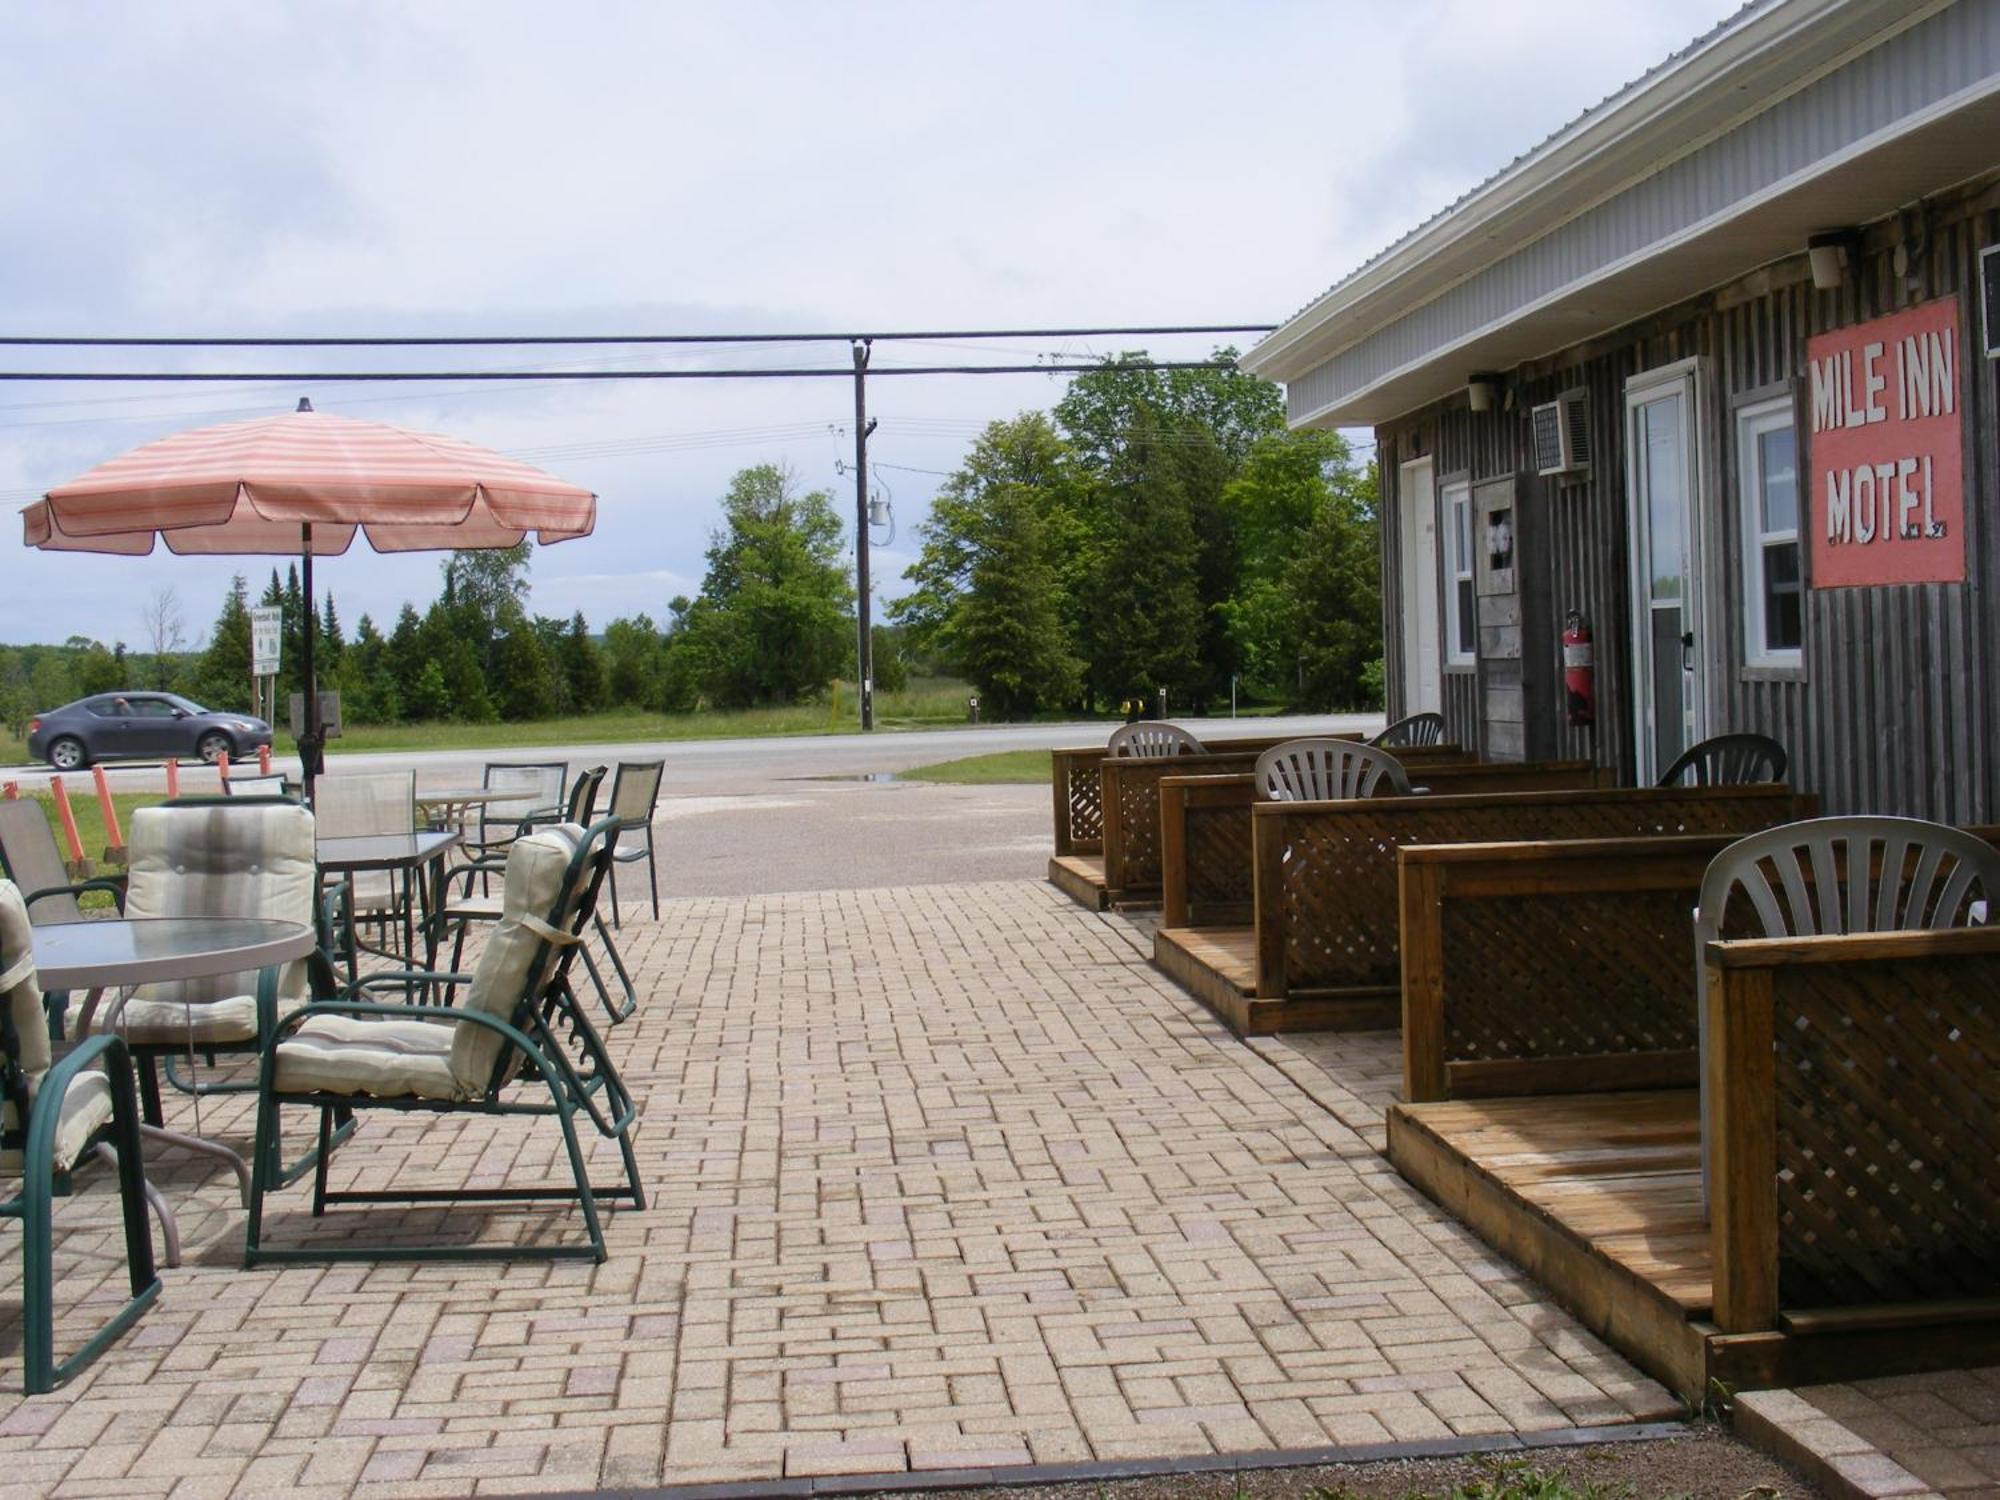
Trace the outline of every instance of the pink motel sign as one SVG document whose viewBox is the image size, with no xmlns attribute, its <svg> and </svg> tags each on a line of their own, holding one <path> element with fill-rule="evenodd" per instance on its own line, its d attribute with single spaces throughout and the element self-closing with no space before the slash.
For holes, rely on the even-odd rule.
<svg viewBox="0 0 2000 1500">
<path fill-rule="evenodd" d="M 1957 300 L 1946 297 L 1808 341 L 1809 370 L 1811 583 L 1814 589 L 1927 582 L 1963 582 L 1965 575 L 1960 343 Z"/>
</svg>

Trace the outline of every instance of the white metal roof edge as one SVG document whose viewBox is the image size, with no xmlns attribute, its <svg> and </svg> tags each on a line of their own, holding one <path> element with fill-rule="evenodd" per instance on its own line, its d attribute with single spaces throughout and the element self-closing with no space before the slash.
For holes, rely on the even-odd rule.
<svg viewBox="0 0 2000 1500">
<path fill-rule="evenodd" d="M 1863 139 L 1731 205 L 1728 210 L 1682 228 L 1666 239 L 1594 270 L 1589 275 L 1514 309 L 1508 314 L 1378 376 L 1364 386 L 1322 403 L 1308 412 L 1288 416 L 1289 427 L 1372 425 L 1393 421 L 1439 398 L 1423 397 L 1400 411 L 1370 415 L 1351 411 L 1386 387 L 1504 328 L 1582 291 L 1617 277 L 1661 253 L 1692 242 L 1788 194 L 1819 175 L 1861 157 L 1884 144 L 1947 117 L 1971 103 L 2000 94 L 2000 76 L 1968 88 Z M 1670 301 L 1630 316 L 1639 319 L 1674 303 Z M 1696 295 L 1700 288 L 1682 295 Z"/>
<path fill-rule="evenodd" d="M 1673 113 L 1751 62 L 1781 60 L 1788 46 L 1800 57 L 1793 84 L 1801 87 L 1826 69 L 1826 59 L 1800 46 L 1801 37 L 1839 20 L 1853 21 L 1872 12 L 1886 14 L 1885 30 L 1899 30 L 1950 2 L 1946 0 L 1753 0 L 1674 57 L 1582 115 L 1342 280 L 1247 351 L 1239 360 L 1240 369 L 1276 380 L 1291 380 L 1450 288 L 1452 281 L 1431 285 L 1407 301 L 1394 297 L 1398 284 L 1478 239 L 1482 266 L 1516 251 L 1608 196 L 1600 182 L 1583 182 L 1565 197 L 1588 167 L 1623 149 L 1633 164 L 1618 189 L 1655 171 L 1666 161 L 1698 146 L 1707 134 L 1675 140 Z M 1511 214 L 1514 222 L 1488 235 L 1489 226 Z M 1328 327 L 1345 313 L 1349 320 L 1336 336 Z M 1758 107 L 1767 107 L 1777 96 L 1765 94 Z M 1655 134 L 1665 138 L 1645 149 Z"/>
</svg>

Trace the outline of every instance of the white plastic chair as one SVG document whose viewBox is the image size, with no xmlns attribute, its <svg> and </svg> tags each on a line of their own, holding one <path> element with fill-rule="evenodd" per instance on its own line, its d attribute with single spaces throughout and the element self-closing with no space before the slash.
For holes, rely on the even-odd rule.
<svg viewBox="0 0 2000 1500">
<path fill-rule="evenodd" d="M 1392 791 L 1407 794 L 1412 788 L 1402 763 L 1384 750 L 1350 740 L 1306 738 L 1284 742 L 1260 754 L 1253 772 L 1258 797 L 1271 801 L 1310 801 L 1343 800 L 1375 796 L 1385 779 Z"/>
<path fill-rule="evenodd" d="M 1121 726 L 1112 733 L 1107 744 L 1107 754 L 1120 758 L 1146 758 L 1205 753 L 1205 746 L 1190 732 L 1177 725 L 1162 721 L 1139 721 Z"/>
<path fill-rule="evenodd" d="M 1749 902 L 1765 937 L 1811 936 L 1983 926 L 1992 901 L 2000 897 L 2000 852 L 1977 836 L 1949 825 L 1891 816 L 1834 816 L 1800 821 L 1745 836 L 1717 854 L 1705 873 L 1694 918 L 1698 1028 L 1703 1056 L 1707 1051 L 1706 946 L 1719 938 L 1731 902 L 1740 895 Z M 1707 1200 L 1710 1127 L 1706 1069 L 1700 1073 L 1704 1206 Z"/>
</svg>

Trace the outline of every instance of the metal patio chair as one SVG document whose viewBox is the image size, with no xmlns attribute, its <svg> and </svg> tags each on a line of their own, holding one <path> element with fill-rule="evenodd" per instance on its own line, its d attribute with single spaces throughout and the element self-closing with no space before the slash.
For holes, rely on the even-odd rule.
<svg viewBox="0 0 2000 1500">
<path fill-rule="evenodd" d="M 611 886 L 612 926 L 622 927 L 615 865 L 635 863 L 642 859 L 648 864 L 653 919 L 660 918 L 653 822 L 664 772 L 664 760 L 644 763 L 619 763 L 615 771 L 609 812 L 620 820 Z M 628 834 L 637 841 L 628 845 L 625 841 Z"/>
<path fill-rule="evenodd" d="M 162 1287 L 154 1263 L 133 1070 L 125 1045 L 115 1036 L 94 1037 L 55 1062 L 44 1004 L 32 954 L 32 931 L 25 900 L 12 881 L 0 881 L 0 1099 L 0 1172 L 20 1179 L 18 1191 L 0 1204 L 0 1215 L 20 1220 L 24 1235 L 22 1290 L 24 1385 L 28 1395 L 48 1393 L 84 1368 L 125 1332 L 157 1298 Z M 74 1355 L 58 1361 L 54 1347 L 53 1199 L 68 1194 L 72 1171 L 89 1155 L 110 1157 L 117 1169 L 130 1295 Z M 171 1264 L 178 1260 L 177 1237 L 171 1215 L 157 1196 Z"/>
<path fill-rule="evenodd" d="M 73 883 L 39 801 L 24 799 L 0 799 L 0 865 L 24 895 L 32 919 L 36 924 L 84 921 L 77 897 L 89 891 L 107 891 L 122 910 L 125 887 L 124 880 L 99 877 Z"/>
<path fill-rule="evenodd" d="M 313 805 L 316 838 L 408 834 L 416 827 L 415 770 L 320 776 L 315 783 Z M 339 896 L 340 919 L 336 929 L 348 945 L 359 943 L 358 925 L 367 921 L 381 927 L 386 948 L 388 928 L 401 921 L 406 907 L 415 899 L 412 887 L 389 871 L 365 871 L 334 876 L 325 883 Z"/>
<path fill-rule="evenodd" d="M 1733 902 L 1747 901 L 1758 935 L 1774 938 L 1968 927 L 1992 921 L 2000 894 L 2000 853 L 1982 838 L 1949 825 L 1891 816 L 1835 816 L 1805 820 L 1754 833 L 1734 842 L 1713 859 L 1704 874 L 1694 918 L 1698 1034 L 1704 1058 L 1707 1044 L 1707 944 L 1719 939 Z M 1707 1073 L 1700 1072 L 1704 1194 L 1706 1199 L 1709 1138 Z"/>
<path fill-rule="evenodd" d="M 1205 753 L 1205 747 L 1197 737 L 1180 726 L 1164 721 L 1138 721 L 1121 726 L 1112 733 L 1107 744 L 1107 753 L 1112 756 L 1146 758 Z"/>
<path fill-rule="evenodd" d="M 600 892 L 593 890 L 579 932 L 578 952 L 597 997 L 613 1025 L 630 1018 L 637 1008 L 636 986 L 597 907 Z M 451 970 L 461 969 L 465 947 L 473 924 L 498 923 L 503 913 L 504 895 L 474 894 L 473 882 L 487 883 L 491 875 L 504 869 L 504 857 L 489 855 L 449 873 L 439 930 L 453 932 Z M 566 827 L 585 828 L 597 790 L 607 771 L 601 765 L 581 772 L 572 790 Z M 596 938 L 599 954 L 591 953 L 589 938 Z M 463 885 L 459 895 L 449 895 L 452 885 Z M 607 881 L 615 894 L 615 878 Z"/>
<path fill-rule="evenodd" d="M 1734 785 L 1783 782 L 1788 768 L 1788 755 L 1782 743 L 1756 733 L 1731 733 L 1712 737 L 1685 749 L 1659 778 L 1658 786 L 1674 786 L 1687 782 L 1695 786 Z"/>
<path fill-rule="evenodd" d="M 559 821 L 564 813 L 567 782 L 567 761 L 531 763 L 489 761 L 483 768 L 481 786 L 489 790 L 506 790 L 510 795 L 482 804 L 479 811 L 476 834 L 464 839 L 466 850 L 475 857 L 502 853 L 516 839 L 534 827 Z"/>
<path fill-rule="evenodd" d="M 566 825 L 532 832 L 511 844 L 503 876 L 504 912 L 471 974 L 385 974 L 366 977 L 352 993 L 414 981 L 453 996 L 453 1004 L 416 1006 L 348 1000 L 315 1003 L 284 1021 L 264 1049 L 260 1071 L 255 1170 L 246 1227 L 245 1261 L 420 1260 L 607 1257 L 598 1201 L 619 1198 L 642 1210 L 646 1204 L 631 1138 L 637 1108 L 594 1027 L 564 980 L 566 961 L 611 864 L 615 822 L 608 817 L 586 831 Z M 554 1118 L 563 1136 L 571 1186 L 329 1190 L 335 1123 L 342 1111 L 384 1110 Z M 342 1204 L 574 1203 L 581 1210 L 589 1242 L 494 1246 L 328 1243 L 271 1247 L 263 1241 L 264 1199 L 280 1181 L 279 1114 L 285 1106 L 316 1108 L 321 1114 L 311 1213 Z M 578 1132 L 578 1114 L 620 1148 L 625 1183 L 601 1188 L 590 1181 Z"/>
<path fill-rule="evenodd" d="M 295 800 L 268 798 L 185 798 L 133 811 L 129 833 L 125 915 L 130 918 L 197 916 L 274 918 L 312 925 L 325 941 L 312 812 Z M 150 1125 L 164 1124 L 155 1067 L 163 1061 L 170 1081 L 183 1092 L 204 1094 L 248 1091 L 253 1083 L 182 1080 L 175 1062 L 191 1050 L 206 1055 L 255 1053 L 283 1015 L 306 1003 L 310 970 L 326 961 L 322 953 L 284 965 L 211 978 L 147 985 L 85 1013 L 88 1002 L 71 998 L 64 1020 L 65 1035 L 116 1033 L 122 1037 L 137 1066 L 145 1119 Z M 330 983 L 331 970 L 321 968 L 320 983 Z"/>
<path fill-rule="evenodd" d="M 1441 744 L 1444 738 L 1445 722 L 1442 714 L 1434 711 L 1425 711 L 1408 715 L 1391 723 L 1366 742 L 1377 747 L 1428 746 Z"/>
<path fill-rule="evenodd" d="M 1345 800 L 1377 795 L 1384 781 L 1395 792 L 1409 794 L 1411 785 L 1402 763 L 1387 751 L 1350 740 L 1308 738 L 1287 741 L 1262 753 L 1254 766 L 1256 796 L 1269 801 L 1306 801 Z"/>
</svg>

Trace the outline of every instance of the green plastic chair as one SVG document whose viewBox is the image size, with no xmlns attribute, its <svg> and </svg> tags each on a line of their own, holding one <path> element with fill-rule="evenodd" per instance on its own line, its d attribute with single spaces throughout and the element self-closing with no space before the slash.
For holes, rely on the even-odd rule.
<svg viewBox="0 0 2000 1500">
<path fill-rule="evenodd" d="M 32 933 L 25 902 L 13 882 L 0 880 L 0 1097 L 4 1097 L 4 1119 L 0 1121 L 0 1170 L 20 1178 L 20 1190 L 0 1204 L 0 1215 L 20 1220 L 24 1231 L 23 1300 L 24 1386 L 29 1396 L 49 1392 L 83 1369 L 125 1332 L 158 1297 L 161 1285 L 153 1258 L 133 1067 L 122 1041 L 114 1036 L 93 1037 L 54 1063 L 43 999 L 32 958 Z M 75 1354 L 58 1361 L 54 1350 L 53 1198 L 68 1191 L 73 1168 L 108 1145 L 116 1157 L 131 1295 Z"/>
<path fill-rule="evenodd" d="M 503 911 L 471 974 L 391 972 L 367 976 L 347 993 L 413 985 L 447 996 L 446 1004 L 416 1006 L 348 1000 L 314 1003 L 282 1022 L 264 1049 L 260 1070 L 256 1145 L 245 1241 L 245 1263 L 373 1260 L 606 1259 L 599 1202 L 621 1199 L 642 1210 L 646 1203 L 631 1138 L 637 1108 L 594 1027 L 567 982 L 567 967 L 611 864 L 617 820 L 608 817 L 586 830 L 567 824 L 524 835 L 510 847 L 503 877 Z M 552 1118 L 562 1133 L 572 1181 L 567 1185 L 333 1191 L 328 1187 L 336 1119 L 376 1110 Z M 319 1218 L 330 1205 L 560 1202 L 580 1208 L 588 1241 L 496 1246 L 339 1241 L 278 1246 L 264 1242 L 265 1198 L 300 1167 L 283 1168 L 278 1149 L 281 1111 L 290 1106 L 320 1110 L 320 1143 L 315 1160 L 312 1214 Z M 598 1187 L 588 1179 L 577 1116 L 619 1145 L 626 1181 Z"/>
</svg>

